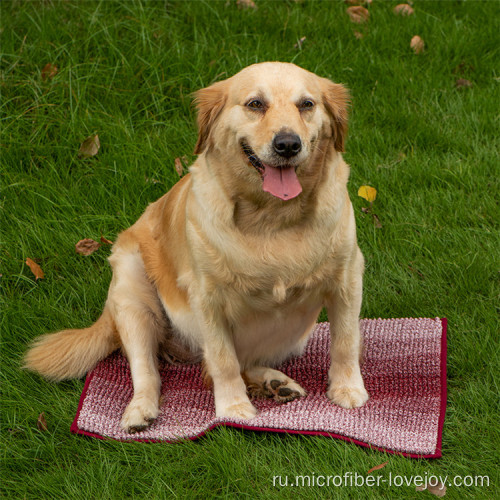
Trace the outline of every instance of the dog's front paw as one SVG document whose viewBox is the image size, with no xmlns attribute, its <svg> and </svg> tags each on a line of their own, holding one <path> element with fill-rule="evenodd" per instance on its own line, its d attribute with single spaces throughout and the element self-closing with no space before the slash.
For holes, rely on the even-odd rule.
<svg viewBox="0 0 500 500">
<path fill-rule="evenodd" d="M 157 418 L 159 411 L 158 401 L 141 396 L 137 397 L 134 397 L 127 407 L 121 419 L 121 424 L 122 429 L 131 434 L 142 431 L 151 425 L 152 422 Z"/>
<path fill-rule="evenodd" d="M 242 401 L 244 402 L 234 403 L 222 408 L 217 408 L 216 415 L 217 417 L 221 417 L 243 419 L 251 419 L 255 417 L 257 413 L 257 409 L 254 407 L 250 401 Z"/>
<path fill-rule="evenodd" d="M 362 406 L 370 398 L 365 388 L 362 386 L 331 386 L 327 393 L 328 398 L 334 403 L 346 409 L 356 408 Z"/>
</svg>

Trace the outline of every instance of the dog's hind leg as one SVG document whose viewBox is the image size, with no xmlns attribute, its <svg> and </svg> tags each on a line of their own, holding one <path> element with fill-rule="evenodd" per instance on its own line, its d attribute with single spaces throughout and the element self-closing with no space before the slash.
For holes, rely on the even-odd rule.
<svg viewBox="0 0 500 500">
<path fill-rule="evenodd" d="M 133 396 L 124 413 L 121 422 L 121 427 L 129 433 L 140 431 L 149 426 L 158 417 L 161 382 L 158 366 L 158 347 L 161 335 L 168 325 L 154 286 L 147 277 L 141 255 L 137 249 L 122 249 L 118 248 L 110 258 L 114 273 L 107 302 L 111 308 L 124 352 L 129 361 L 133 386 Z"/>
<path fill-rule="evenodd" d="M 295 381 L 280 371 L 266 367 L 261 366 L 257 366 L 246 370 L 242 375 L 247 387 L 247 391 L 251 399 L 260 398 L 272 398 L 276 401 L 281 402 L 288 402 L 302 396 L 306 396 L 306 391 Z"/>
</svg>

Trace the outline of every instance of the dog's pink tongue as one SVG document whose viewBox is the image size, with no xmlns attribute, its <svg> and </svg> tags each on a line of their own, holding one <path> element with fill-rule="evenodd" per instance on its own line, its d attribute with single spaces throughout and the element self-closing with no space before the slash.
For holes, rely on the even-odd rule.
<svg viewBox="0 0 500 500">
<path fill-rule="evenodd" d="M 302 192 L 302 188 L 299 182 L 294 168 L 290 167 L 286 168 L 274 167 L 264 164 L 265 170 L 263 176 L 263 190 L 285 201 L 293 198 L 297 196 Z"/>
</svg>

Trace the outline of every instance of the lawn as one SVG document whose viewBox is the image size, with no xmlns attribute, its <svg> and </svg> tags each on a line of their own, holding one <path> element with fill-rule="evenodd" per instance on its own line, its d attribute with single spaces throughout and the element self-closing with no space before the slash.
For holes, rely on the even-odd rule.
<svg viewBox="0 0 500 500">
<path fill-rule="evenodd" d="M 489 476 L 489 486 L 448 487 L 447 498 L 494 498 L 499 492 L 498 357 L 499 249 L 499 65 L 498 2 L 489 1 L 414 2 L 414 16 L 398 17 L 391 11 L 397 2 L 373 1 L 368 22 L 359 26 L 350 22 L 344 2 L 257 1 L 258 9 L 239 9 L 235 1 L 173 2 L 105 1 L 45 1 L 37 2 L 5 1 L 0 3 L 2 234 L 0 257 L 2 288 L 1 395 L 1 491 L 4 498 L 301 498 L 432 498 L 429 492 L 416 492 L 414 486 L 284 488 L 273 483 L 273 476 L 361 474 L 388 460 L 380 475 Z M 250 64 L 268 60 L 289 61 L 348 86 L 353 96 L 345 158 L 352 168 L 349 187 L 357 218 L 359 244 L 367 260 L 362 317 L 448 317 L 448 402 L 441 460 L 418 460 L 383 454 L 337 440 L 218 429 L 198 441 L 172 445 L 106 442 L 74 436 L 69 431 L 84 380 L 52 384 L 19 369 L 27 344 L 38 335 L 63 328 L 88 326 L 101 312 L 110 278 L 109 244 L 89 256 L 75 254 L 75 243 L 84 238 L 112 240 L 179 179 L 173 160 L 181 156 L 191 160 L 197 133 L 191 93 Z M 356 195 L 361 184 L 378 189 L 372 208 L 382 227 L 361 209 L 369 204 Z M 82 140 L 97 133 L 102 147 L 96 157 L 80 158 L 78 152 Z M 414 34 L 425 40 L 425 51 L 416 55 L 409 46 Z M 25 261 L 35 259 L 46 275 L 37 281 Z M 48 430 L 36 423 L 43 411 Z"/>
</svg>

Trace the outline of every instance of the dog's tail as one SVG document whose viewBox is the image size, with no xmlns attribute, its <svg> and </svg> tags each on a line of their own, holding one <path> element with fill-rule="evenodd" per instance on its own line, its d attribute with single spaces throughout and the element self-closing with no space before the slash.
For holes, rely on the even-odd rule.
<svg viewBox="0 0 500 500">
<path fill-rule="evenodd" d="M 59 381 L 65 379 L 82 377 L 100 361 L 120 346 L 119 340 L 111 313 L 106 307 L 100 317 L 90 328 L 66 330 L 60 332 L 39 337 L 25 355 L 23 368 L 37 372 L 43 376 L 54 381 Z"/>
</svg>

